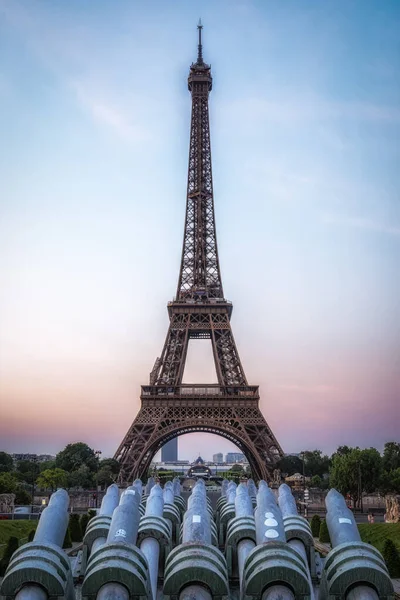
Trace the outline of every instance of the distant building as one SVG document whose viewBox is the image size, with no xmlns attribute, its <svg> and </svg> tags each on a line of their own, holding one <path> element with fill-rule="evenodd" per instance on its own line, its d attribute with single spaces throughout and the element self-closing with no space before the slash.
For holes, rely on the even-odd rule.
<svg viewBox="0 0 400 600">
<path fill-rule="evenodd" d="M 178 438 L 176 437 L 169 441 L 162 447 L 161 452 L 161 462 L 176 462 L 178 458 Z"/>
<path fill-rule="evenodd" d="M 199 456 L 191 465 L 187 473 L 187 477 L 199 477 L 207 479 L 211 476 L 211 471 L 209 467 L 205 465 L 204 460 Z"/>
<path fill-rule="evenodd" d="M 14 463 L 25 460 L 30 461 L 39 462 L 43 462 L 55 460 L 55 455 L 43 454 L 38 455 L 38 454 L 23 453 L 19 453 L 17 454 L 13 454 L 11 455 L 13 459 Z"/>
<path fill-rule="evenodd" d="M 234 463 L 243 462 L 246 460 L 244 455 L 245 454 L 241 453 L 230 452 L 226 454 L 225 462 L 228 463 Z"/>
<path fill-rule="evenodd" d="M 213 462 L 217 464 L 222 464 L 223 462 L 223 455 L 222 453 L 218 453 L 213 455 Z"/>
</svg>

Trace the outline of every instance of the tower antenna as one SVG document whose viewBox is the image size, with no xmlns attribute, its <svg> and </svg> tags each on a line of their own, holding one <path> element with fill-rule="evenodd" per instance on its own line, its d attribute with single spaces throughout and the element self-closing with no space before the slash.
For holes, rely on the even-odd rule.
<svg viewBox="0 0 400 600">
<path fill-rule="evenodd" d="M 198 64 L 202 64 L 203 62 L 202 49 L 202 32 L 203 26 L 201 22 L 201 17 L 197 26 L 198 30 L 198 53 L 197 62 Z"/>
</svg>

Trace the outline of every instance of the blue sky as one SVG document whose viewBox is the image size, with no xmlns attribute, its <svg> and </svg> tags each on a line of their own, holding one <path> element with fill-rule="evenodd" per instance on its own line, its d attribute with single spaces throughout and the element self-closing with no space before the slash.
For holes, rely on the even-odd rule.
<svg viewBox="0 0 400 600">
<path fill-rule="evenodd" d="M 263 1 L 145 2 L 0 0 L 0 367 L 1 439 L 5 450 L 53 452 L 74 439 L 82 439 L 112 455 L 139 407 L 139 392 L 162 348 L 168 323 L 166 305 L 175 293 L 183 234 L 190 110 L 187 75 L 196 54 L 196 25 L 200 15 L 204 24 L 204 58 L 211 63 L 214 82 L 210 100 L 215 206 L 224 292 L 234 304 L 232 327 L 249 383 L 261 385 L 261 408 L 284 449 L 290 453 L 317 446 L 330 453 L 339 443 L 382 446 L 384 441 L 398 437 L 400 376 L 400 297 L 398 267 L 400 256 L 399 144 L 400 114 L 399 52 L 400 4 L 396 1 Z M 189 349 L 186 381 L 215 381 L 209 348 L 201 341 Z M 231 449 L 227 441 L 199 436 L 181 439 L 180 448 L 185 457 Z"/>
</svg>

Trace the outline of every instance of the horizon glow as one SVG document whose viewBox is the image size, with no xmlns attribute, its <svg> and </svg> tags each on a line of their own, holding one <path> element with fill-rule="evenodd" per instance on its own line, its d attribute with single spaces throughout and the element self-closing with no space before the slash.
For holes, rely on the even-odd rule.
<svg viewBox="0 0 400 600">
<path fill-rule="evenodd" d="M 138 411 L 140 390 L 162 350 L 168 325 L 166 304 L 175 295 L 183 234 L 191 102 L 187 86 L 188 65 L 196 58 L 198 7 L 181 0 L 172 3 L 119 1 L 48 3 L 38 0 L 0 0 L 0 34 L 3 44 L 0 77 L 0 179 L 0 450 L 54 454 L 72 441 L 83 441 L 112 456 Z M 398 45 L 400 3 L 390 0 L 381 6 L 369 0 L 323 4 L 311 1 L 203 1 L 201 9 L 204 60 L 212 65 L 213 85 L 210 104 L 215 212 L 222 280 L 226 297 L 233 302 L 232 329 L 249 384 L 260 386 L 260 408 L 285 453 L 318 448 L 329 454 L 339 445 L 383 448 L 385 441 L 399 440 L 400 348 L 400 205 L 398 195 L 400 180 L 400 99 Z M 216 382 L 209 343 L 191 341 L 184 382 Z M 202 433 L 179 438 L 180 456 L 191 460 L 234 449 L 229 441 Z"/>
</svg>

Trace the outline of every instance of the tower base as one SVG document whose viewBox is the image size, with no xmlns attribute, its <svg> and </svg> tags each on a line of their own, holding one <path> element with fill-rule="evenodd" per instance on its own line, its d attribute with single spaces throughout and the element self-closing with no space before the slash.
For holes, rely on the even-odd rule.
<svg viewBox="0 0 400 600">
<path fill-rule="evenodd" d="M 129 482 L 139 477 L 146 477 L 153 456 L 164 444 L 180 435 L 195 432 L 204 432 L 213 433 L 229 440 L 239 447 L 248 460 L 254 479 L 271 480 L 276 461 L 283 456 L 283 452 L 262 414 L 259 408 L 259 399 L 258 386 L 183 385 L 177 386 L 142 386 L 141 401 L 141 408 L 115 455 L 121 466 L 120 483 Z"/>
</svg>

